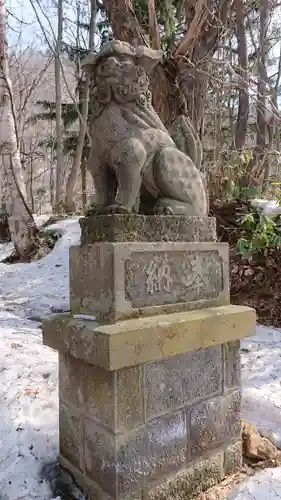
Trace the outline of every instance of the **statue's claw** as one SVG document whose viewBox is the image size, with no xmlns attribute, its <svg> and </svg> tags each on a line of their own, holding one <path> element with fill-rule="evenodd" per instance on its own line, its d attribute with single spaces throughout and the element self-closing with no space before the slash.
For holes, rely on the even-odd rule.
<svg viewBox="0 0 281 500">
<path fill-rule="evenodd" d="M 89 216 L 102 214 L 105 208 L 104 206 L 98 205 L 90 205 L 85 211 L 85 216 Z"/>
<path fill-rule="evenodd" d="M 171 207 L 170 206 L 160 205 L 156 205 L 154 209 L 154 214 L 157 215 L 173 215 L 174 213 Z"/>
<path fill-rule="evenodd" d="M 113 204 L 108 206 L 103 209 L 103 214 L 128 214 L 132 212 L 124 206 L 122 205 L 117 204 Z"/>
<path fill-rule="evenodd" d="M 131 212 L 124 206 L 116 204 L 112 204 L 112 205 L 105 206 L 97 205 L 93 205 L 88 208 L 85 213 L 86 216 L 97 215 L 118 214 L 128 214 Z"/>
</svg>

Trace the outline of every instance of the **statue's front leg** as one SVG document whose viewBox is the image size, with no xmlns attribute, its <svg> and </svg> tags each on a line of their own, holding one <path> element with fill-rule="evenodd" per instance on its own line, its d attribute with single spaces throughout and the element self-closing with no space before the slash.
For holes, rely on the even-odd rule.
<svg viewBox="0 0 281 500">
<path fill-rule="evenodd" d="M 146 151 L 141 142 L 137 139 L 131 138 L 133 139 L 128 140 L 118 148 L 117 153 L 121 150 L 123 155 L 119 156 L 115 151 L 115 158 L 113 155 L 113 164 L 117 180 L 117 191 L 115 201 L 116 210 L 122 210 L 130 213 L 138 206 L 142 181 L 142 172 L 146 159 L 147 155 Z"/>
<path fill-rule="evenodd" d="M 95 190 L 95 194 L 89 210 L 89 214 L 98 213 L 106 213 L 106 207 L 114 203 L 115 197 L 116 196 L 117 182 L 115 172 L 106 164 L 99 159 L 97 155 L 96 156 L 93 151 L 90 156 L 88 165 L 88 169 L 92 176 Z"/>
</svg>

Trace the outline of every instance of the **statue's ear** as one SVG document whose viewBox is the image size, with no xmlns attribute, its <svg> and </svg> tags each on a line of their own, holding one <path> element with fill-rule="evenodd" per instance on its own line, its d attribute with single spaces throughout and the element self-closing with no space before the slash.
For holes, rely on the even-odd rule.
<svg viewBox="0 0 281 500">
<path fill-rule="evenodd" d="M 92 52 L 90 52 L 81 62 L 81 66 L 82 68 L 85 72 L 90 74 L 94 72 L 96 66 L 98 61 L 97 54 Z"/>
<path fill-rule="evenodd" d="M 163 51 L 159 50 L 155 50 L 144 46 L 139 46 L 135 48 L 136 58 L 136 60 L 137 64 L 143 66 L 146 72 L 146 73 L 150 74 L 158 63 L 162 62 L 163 58 Z"/>
</svg>

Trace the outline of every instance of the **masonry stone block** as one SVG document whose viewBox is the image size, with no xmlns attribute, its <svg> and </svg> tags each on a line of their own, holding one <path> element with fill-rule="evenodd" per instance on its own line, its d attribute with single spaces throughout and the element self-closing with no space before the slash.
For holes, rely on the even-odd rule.
<svg viewBox="0 0 281 500">
<path fill-rule="evenodd" d="M 238 339 L 237 341 L 229 342 L 224 344 L 224 386 L 225 390 L 236 388 L 240 387 L 241 381 L 241 363 L 240 342 Z"/>
<path fill-rule="evenodd" d="M 59 420 L 60 442 L 60 451 L 65 458 L 69 460 L 72 464 L 80 470 L 82 470 L 83 466 L 82 459 L 83 455 L 82 446 L 82 421 L 79 414 L 78 414 L 70 408 L 65 405 L 61 402 L 59 409 Z"/>
<path fill-rule="evenodd" d="M 59 385 L 60 399 L 68 405 L 87 417 L 117 432 L 126 431 L 137 427 L 143 424 L 144 420 L 144 415 L 142 387 L 143 370 L 141 366 L 134 367 L 117 371 L 110 371 L 80 361 L 70 356 L 61 353 L 59 361 Z"/>
<path fill-rule="evenodd" d="M 163 314 L 146 317 L 121 321 L 114 324 L 108 324 L 104 322 L 92 321 L 87 318 L 74 319 L 71 314 L 62 314 L 44 323 L 43 341 L 46 345 L 84 361 L 91 365 L 103 367 L 110 371 L 168 358 L 207 347 L 223 344 L 230 341 L 252 335 L 255 330 L 255 310 L 242 306 L 229 305 L 179 313 Z"/>
<path fill-rule="evenodd" d="M 186 424 L 186 418 L 184 410 L 176 413 L 170 414 L 154 420 L 148 424 L 146 433 L 147 445 L 146 453 L 147 457 L 147 473 L 148 481 L 156 480 L 178 470 L 184 466 L 186 462 L 187 433 Z"/>
<path fill-rule="evenodd" d="M 148 491 L 148 500 L 174 500 L 175 498 L 178 500 L 190 500 L 196 498 L 196 496 L 220 482 L 225 477 L 223 466 L 223 451 L 217 451 L 206 457 L 202 457 L 190 463 L 180 472 L 172 476 L 165 479 L 157 485 L 151 485 Z"/>
<path fill-rule="evenodd" d="M 146 365 L 145 370 L 145 379 L 147 399 L 146 404 L 146 414 L 148 419 L 180 407 L 189 406 L 198 400 L 220 394 L 222 390 L 222 350 L 221 346 L 214 346 L 171 357 L 167 359 L 154 362 Z"/>
<path fill-rule="evenodd" d="M 81 233 L 81 243 L 82 245 L 100 242 L 152 242 L 168 241 L 173 242 L 177 241 L 182 242 L 214 242 L 217 240 L 216 233 L 216 222 L 215 218 L 208 217 L 168 216 L 148 216 L 133 214 L 119 215 L 113 214 L 111 215 L 98 215 L 87 217 L 80 219 Z"/>
<path fill-rule="evenodd" d="M 225 449 L 224 454 L 224 471 L 226 475 L 229 475 L 241 469 L 242 463 L 242 445 L 241 436 L 239 436 L 239 438 L 235 441 L 227 446 Z"/>
<path fill-rule="evenodd" d="M 126 436 L 118 437 L 98 425 L 86 420 L 84 426 L 85 473 L 89 477 L 95 481 L 113 498 L 122 498 L 135 492 L 142 488 L 142 484 L 145 465 L 146 441 L 142 427 Z"/>
<path fill-rule="evenodd" d="M 241 419 L 240 421 L 241 410 L 240 391 L 235 391 L 225 396 L 207 401 L 195 406 L 190 412 L 190 443 L 191 457 L 197 456 L 209 450 L 218 448 L 224 444 L 229 442 L 232 438 L 239 438 L 241 431 Z"/>
</svg>

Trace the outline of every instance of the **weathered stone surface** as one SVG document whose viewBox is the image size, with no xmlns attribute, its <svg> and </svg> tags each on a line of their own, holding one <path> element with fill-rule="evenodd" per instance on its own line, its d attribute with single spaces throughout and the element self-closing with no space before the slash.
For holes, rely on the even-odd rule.
<svg viewBox="0 0 281 500">
<path fill-rule="evenodd" d="M 147 441 L 146 458 L 146 473 L 149 480 L 155 480 L 178 470 L 185 464 L 186 458 L 186 421 L 184 412 L 178 412 L 178 413 L 162 417 L 154 421 L 147 426 L 146 437 Z"/>
<path fill-rule="evenodd" d="M 220 243 L 170 243 L 108 243 L 88 245 L 70 248 L 70 301 L 71 311 L 76 314 L 90 314 L 101 320 L 114 321 L 131 317 L 136 317 L 141 314 L 148 315 L 222 305 L 229 304 L 228 246 Z"/>
<path fill-rule="evenodd" d="M 204 452 L 217 448 L 222 445 L 228 443 L 231 439 L 235 437 L 239 438 L 241 431 L 241 400 L 240 391 L 236 391 L 225 396 L 208 401 L 194 407 L 190 413 L 190 445 L 191 457 L 196 456 Z"/>
<path fill-rule="evenodd" d="M 148 216 L 132 214 L 126 215 L 113 214 L 111 215 L 98 215 L 82 218 L 79 221 L 81 228 L 81 245 L 89 244 L 100 242 L 159 242 L 163 241 L 172 242 L 216 242 L 216 223 L 215 218 L 207 217 L 203 218 L 199 217 L 177 216 Z"/>
<path fill-rule="evenodd" d="M 204 301 L 218 298 L 223 291 L 224 284 L 222 258 L 219 252 L 215 250 L 200 251 L 144 252 L 133 252 L 125 262 L 125 299 L 131 303 L 133 308 L 174 303 Z"/>
<path fill-rule="evenodd" d="M 111 245 L 98 245 L 84 246 L 82 247 L 74 246 L 70 248 L 69 258 L 70 266 L 70 308 L 73 313 L 94 313 L 97 317 L 102 319 L 114 315 L 114 302 L 115 298 L 114 275 L 114 251 Z"/>
<path fill-rule="evenodd" d="M 241 383 L 241 363 L 240 342 L 238 339 L 237 341 L 231 342 L 224 344 L 224 386 L 225 390 L 240 387 Z"/>
<path fill-rule="evenodd" d="M 88 54 L 84 65 L 84 69 L 94 76 L 94 84 L 91 106 L 91 116 L 93 129 L 89 168 L 95 184 L 95 195 L 98 213 L 126 213 L 139 210 L 139 202 L 144 198 L 143 191 L 153 199 L 151 212 L 161 214 L 180 214 L 200 216 L 208 216 L 208 197 L 201 173 L 202 147 L 199 137 L 189 119 L 183 115 L 177 118 L 169 132 L 164 126 L 159 117 L 153 108 L 148 75 L 162 58 L 162 52 L 145 47 L 134 47 L 125 42 L 114 40 L 102 45 L 99 54 Z"/>
<path fill-rule="evenodd" d="M 115 422 L 114 393 L 114 372 L 107 371 L 102 368 L 93 366 L 71 357 L 60 354 L 59 361 L 59 384 L 60 398 L 70 404 L 92 418 L 102 422 L 111 428 L 114 428 Z"/>
<path fill-rule="evenodd" d="M 228 305 L 224 306 L 193 311 L 127 320 L 119 323 L 106 325 L 98 322 L 79 319 L 73 319 L 72 315 L 62 314 L 44 323 L 43 328 L 44 344 L 95 365 L 111 371 L 152 361 L 163 359 L 199 349 L 220 344 L 253 335 L 256 324 L 256 314 L 254 310 L 243 306 Z M 56 334 L 58 328 L 60 333 L 59 340 Z"/>
<path fill-rule="evenodd" d="M 82 458 L 82 422 L 80 417 L 75 413 L 71 409 L 60 402 L 59 413 L 59 422 L 60 444 L 60 450 L 61 454 L 80 470 L 83 468 Z"/>
<path fill-rule="evenodd" d="M 69 490 L 73 491 L 73 478 L 75 479 L 75 483 L 83 492 L 88 500 L 115 500 L 104 491 L 101 488 L 96 482 L 92 480 L 88 477 L 82 472 L 71 464 L 61 453 L 60 455 L 60 478 L 63 483 L 67 485 Z M 138 497 L 136 498 L 132 498 L 132 500 L 142 500 Z"/>
<path fill-rule="evenodd" d="M 221 346 L 216 346 L 208 348 L 197 350 L 152 363 L 145 366 L 145 379 L 147 399 L 146 402 L 146 414 L 148 419 L 159 415 L 164 412 L 185 406 L 190 406 L 198 400 L 220 394 L 222 390 L 222 357 Z"/>
<path fill-rule="evenodd" d="M 84 431 L 85 467 L 86 475 L 95 481 L 110 495 L 114 498 L 121 498 L 133 493 L 142 489 L 142 482 L 145 465 L 146 440 L 143 434 L 143 429 L 130 434 L 126 437 L 118 439 L 101 427 L 86 420 Z"/>
<path fill-rule="evenodd" d="M 144 474 L 146 466 L 145 462 L 146 458 L 147 444 L 147 440 L 144 428 L 140 428 L 139 431 L 132 433 L 126 437 L 118 439 L 117 452 L 118 489 L 118 497 L 123 498 L 127 495 L 131 498 L 132 493 L 138 492 L 142 489 Z"/>
<path fill-rule="evenodd" d="M 61 455 L 60 461 L 64 470 L 70 472 L 78 484 L 88 496 L 89 500 L 111 500 L 115 499 L 122 500 L 142 500 L 146 495 L 149 500 L 188 500 L 193 500 L 195 496 L 207 490 L 218 483 L 222 481 L 225 476 L 224 465 L 224 455 L 223 451 L 219 450 L 204 458 L 193 461 L 180 471 L 165 478 L 159 483 L 154 481 L 145 488 L 145 493 L 142 488 L 138 492 L 132 493 L 128 496 L 117 495 L 113 497 L 100 488 L 98 484 L 82 473 L 70 463 Z M 228 450 L 232 450 L 233 444 L 226 448 L 225 454 L 228 454 Z"/>
<path fill-rule="evenodd" d="M 143 375 L 143 368 L 140 364 L 139 366 L 126 369 L 118 370 L 115 375 L 116 379 L 116 402 L 117 420 L 116 424 L 119 432 L 124 432 L 128 430 L 133 429 L 143 424 L 145 420 L 144 413 Z"/>
<path fill-rule="evenodd" d="M 84 449 L 85 471 L 86 475 L 99 484 L 103 490 L 109 494 L 114 498 L 116 497 L 117 484 L 116 471 L 117 464 L 115 450 L 115 442 L 114 437 L 107 431 L 87 420 L 84 421 Z"/>
<path fill-rule="evenodd" d="M 148 494 L 148 500 L 192 500 L 197 495 L 218 483 L 224 478 L 223 461 L 223 451 L 219 451 L 211 455 L 195 462 L 191 462 L 186 469 L 180 472 L 158 485 L 150 487 Z"/>
<path fill-rule="evenodd" d="M 100 367 L 91 365 L 67 355 L 61 353 L 59 359 L 59 389 L 61 401 L 65 401 L 67 405 L 74 408 L 86 417 L 101 423 L 116 432 L 124 432 L 136 428 L 144 423 L 143 395 L 142 381 L 143 375 L 141 366 L 120 370 L 116 372 L 106 370 Z"/>
<path fill-rule="evenodd" d="M 224 471 L 226 475 L 229 475 L 241 469 L 242 463 L 242 444 L 241 437 L 237 441 L 231 444 L 225 449 L 224 458 Z"/>
</svg>

